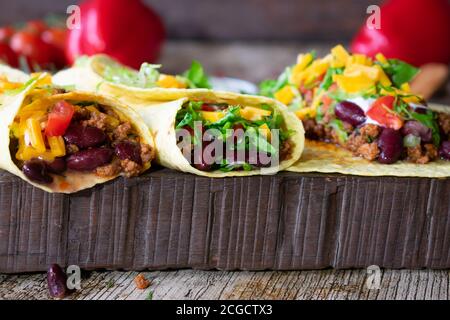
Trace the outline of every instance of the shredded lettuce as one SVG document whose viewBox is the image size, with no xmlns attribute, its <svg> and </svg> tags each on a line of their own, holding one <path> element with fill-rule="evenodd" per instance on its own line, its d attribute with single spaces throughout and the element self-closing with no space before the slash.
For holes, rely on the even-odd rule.
<svg viewBox="0 0 450 320">
<path fill-rule="evenodd" d="M 397 59 L 389 59 L 387 64 L 381 66 L 384 70 L 390 77 L 395 86 L 399 88 L 402 84 L 410 82 L 415 76 L 419 71 L 419 69 L 407 63 Z"/>
<path fill-rule="evenodd" d="M 189 69 L 183 73 L 182 77 L 188 84 L 189 88 L 193 89 L 198 88 L 202 88 L 211 89 L 212 87 L 209 78 L 205 72 L 203 67 L 198 61 L 194 60 L 191 65 Z"/>
<path fill-rule="evenodd" d="M 197 101 L 190 101 L 184 105 L 182 109 L 177 113 L 176 122 L 176 129 L 186 128 L 186 126 L 193 128 L 195 133 L 194 123 L 201 120 L 204 132 L 210 129 L 218 130 L 219 135 L 217 138 L 223 142 L 228 141 L 231 135 L 230 131 L 235 125 L 239 124 L 243 127 L 245 134 L 237 140 L 234 146 L 230 146 L 232 150 L 254 150 L 258 152 L 272 156 L 277 156 L 279 152 L 267 139 L 265 135 L 260 132 L 260 126 L 266 124 L 269 129 L 279 129 L 280 142 L 284 141 L 294 134 L 295 130 L 286 130 L 282 128 L 283 119 L 281 114 L 267 105 L 261 107 L 264 109 L 270 109 L 272 114 L 257 121 L 250 121 L 243 118 L 240 115 L 241 106 L 237 105 L 229 105 L 223 110 L 224 116 L 219 120 L 212 122 L 203 119 L 201 113 L 201 109 L 203 102 Z M 245 161 L 229 162 L 225 159 L 221 159 L 217 158 L 214 167 L 215 170 L 221 170 L 227 172 L 233 170 L 252 170 L 253 166 Z M 201 136 L 192 138 L 195 146 L 197 142 L 201 141 Z"/>
<path fill-rule="evenodd" d="M 334 129 L 338 136 L 340 143 L 345 143 L 348 139 L 348 135 L 346 131 L 344 130 L 344 126 L 341 120 L 337 119 L 334 119 L 330 121 L 329 125 Z"/>
<path fill-rule="evenodd" d="M 289 79 L 291 72 L 291 68 L 289 67 L 285 69 L 285 70 L 278 78 L 277 80 L 266 80 L 260 83 L 259 87 L 260 93 L 258 94 L 265 96 L 273 98 L 275 93 L 285 86 L 285 85 L 289 83 Z"/>
</svg>

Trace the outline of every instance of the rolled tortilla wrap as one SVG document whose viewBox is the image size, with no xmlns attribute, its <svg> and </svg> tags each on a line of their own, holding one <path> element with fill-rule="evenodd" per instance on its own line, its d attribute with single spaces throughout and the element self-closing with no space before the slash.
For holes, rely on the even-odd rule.
<svg viewBox="0 0 450 320">
<path fill-rule="evenodd" d="M 243 176 L 257 174 L 272 174 L 284 169 L 293 164 L 301 155 L 304 143 L 304 131 L 301 122 L 282 104 L 273 99 L 268 98 L 202 89 L 157 88 L 142 88 L 115 83 L 108 80 L 103 76 L 105 68 L 113 62 L 108 57 L 99 55 L 89 58 L 82 63 L 55 75 L 54 82 L 59 85 L 70 86 L 74 85 L 78 89 L 87 90 L 107 95 L 117 99 L 135 109 L 142 116 L 154 135 L 156 144 L 158 162 L 164 166 L 186 172 L 213 177 L 236 176 Z M 181 151 L 177 146 L 175 125 L 175 120 L 178 112 L 187 101 L 199 101 L 216 104 L 238 105 L 244 107 L 251 107 L 259 109 L 265 104 L 279 113 L 283 120 L 284 130 L 294 132 L 288 139 L 291 147 L 289 159 L 282 159 L 277 166 L 252 170 L 222 172 L 218 170 L 207 172 L 195 168 L 183 155 Z"/>
<path fill-rule="evenodd" d="M 11 82 L 24 83 L 29 79 L 29 75 L 17 69 L 15 69 L 3 64 L 0 64 L 0 77 L 3 76 L 7 78 L 7 80 Z"/>
<path fill-rule="evenodd" d="M 166 90 L 153 91 L 151 95 L 145 95 L 146 99 L 140 99 L 132 94 L 122 96 L 122 100 L 128 102 L 142 117 L 151 130 L 154 136 L 157 150 L 157 161 L 164 166 L 181 171 L 210 177 L 246 176 L 260 174 L 273 174 L 290 166 L 298 160 L 303 150 L 304 142 L 304 132 L 302 124 L 293 114 L 289 113 L 285 106 L 273 100 L 259 97 L 206 90 L 174 90 L 170 93 Z M 188 101 L 197 101 L 220 104 L 236 105 L 260 109 L 262 105 L 267 105 L 277 111 L 282 117 L 284 130 L 290 130 L 292 134 L 288 139 L 290 147 L 289 157 L 280 160 L 278 165 L 265 168 L 254 168 L 250 170 L 246 170 L 223 172 L 219 170 L 209 171 L 198 170 L 186 159 L 177 144 L 176 131 L 176 120 L 177 114 Z"/>
<path fill-rule="evenodd" d="M 107 138 L 103 141 L 98 142 L 95 147 L 86 144 L 69 154 L 66 136 L 54 136 L 52 141 L 58 141 L 62 149 L 57 158 L 65 161 L 67 166 L 65 170 L 56 174 L 48 171 L 56 169 L 48 169 L 56 159 L 54 151 L 59 145 L 50 143 L 50 139 L 45 131 L 48 127 L 48 119 L 46 128 L 42 131 L 41 142 L 45 142 L 44 151 L 37 157 L 38 150 L 34 145 L 30 129 L 23 135 L 24 147 L 30 152 L 36 152 L 36 158 L 33 153 L 27 153 L 26 158 L 18 159 L 18 157 L 24 157 L 25 152 L 20 150 L 20 133 L 21 129 L 19 123 L 20 116 L 26 117 L 21 112 L 30 105 L 43 106 L 51 112 L 59 102 L 66 102 L 74 105 L 79 110 L 83 110 L 92 104 L 103 108 L 111 112 L 112 122 L 120 124 L 129 123 L 130 127 L 129 133 L 134 135 L 136 143 L 149 149 L 152 154 L 149 158 L 142 161 L 139 167 L 139 174 L 150 167 L 150 162 L 154 152 L 154 141 L 148 129 L 140 116 L 132 109 L 113 99 L 104 97 L 97 94 L 78 91 L 63 93 L 49 93 L 49 88 L 39 89 L 39 82 L 49 75 L 44 74 L 31 80 L 17 93 L 13 95 L 4 94 L 4 102 L 0 109 L 0 137 L 0 149 L 3 155 L 0 162 L 0 168 L 10 172 L 35 186 L 48 192 L 73 193 L 113 179 L 120 175 L 126 175 L 127 172 L 117 169 L 120 167 L 109 168 L 108 166 L 121 161 L 114 152 L 114 148 Z M 109 160 L 97 168 L 86 169 L 80 167 L 79 157 L 73 157 L 76 153 L 100 148 L 107 149 Z M 32 180 L 25 172 L 24 165 L 30 161 L 41 165 L 43 161 L 45 169 L 41 172 L 49 181 Z M 32 106 L 30 107 L 30 120 L 33 116 Z M 105 128 L 105 137 L 110 132 Z M 73 119 L 69 126 L 75 125 Z M 72 160 L 70 168 L 69 163 L 70 156 Z M 100 168 L 105 169 L 99 172 Z"/>
</svg>

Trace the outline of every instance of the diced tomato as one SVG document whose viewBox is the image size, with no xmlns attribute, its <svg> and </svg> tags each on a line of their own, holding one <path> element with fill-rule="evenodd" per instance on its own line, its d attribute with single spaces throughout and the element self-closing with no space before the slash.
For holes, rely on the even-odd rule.
<svg viewBox="0 0 450 320">
<path fill-rule="evenodd" d="M 56 103 L 52 110 L 49 114 L 47 124 L 45 130 L 45 134 L 48 136 L 60 136 L 64 134 L 70 123 L 74 114 L 75 110 L 74 106 L 64 101 L 59 101 L 61 102 Z"/>
<path fill-rule="evenodd" d="M 399 130 L 403 125 L 403 119 L 399 116 L 393 111 L 394 107 L 395 97 L 391 96 L 384 96 L 377 99 L 372 105 L 367 112 L 367 116 L 384 126 L 395 130 Z"/>
</svg>

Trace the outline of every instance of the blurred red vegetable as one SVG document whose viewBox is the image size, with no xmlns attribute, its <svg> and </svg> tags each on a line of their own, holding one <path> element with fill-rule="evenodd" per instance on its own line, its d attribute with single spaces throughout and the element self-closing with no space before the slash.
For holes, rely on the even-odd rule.
<svg viewBox="0 0 450 320">
<path fill-rule="evenodd" d="M 30 31 L 17 31 L 12 37 L 10 43 L 11 48 L 15 53 L 17 57 L 21 57 L 21 56 L 25 58 L 30 68 L 34 70 L 38 66 L 41 68 L 45 68 L 49 66 L 51 62 L 51 46 L 43 42 L 41 38 L 40 34 L 35 33 Z"/>
<path fill-rule="evenodd" d="M 66 49 L 66 54 L 69 62 L 73 63 L 76 58 L 82 55 L 92 55 L 98 53 L 105 53 L 117 59 L 122 63 L 135 68 L 139 68 L 142 62 L 147 61 L 151 62 L 157 60 L 165 35 L 164 26 L 156 13 L 139 0 L 87 0 L 81 4 L 81 28 L 69 31 Z"/>
<path fill-rule="evenodd" d="M 12 27 L 6 26 L 0 28 L 0 41 L 1 43 L 5 43 L 9 42 L 10 38 L 11 38 L 15 31 Z"/>
<path fill-rule="evenodd" d="M 17 67 L 18 65 L 17 56 L 7 43 L 1 43 L 0 41 L 0 61 L 5 63 L 13 67 Z"/>
<path fill-rule="evenodd" d="M 381 6 L 381 29 L 369 29 L 365 23 L 352 42 L 351 49 L 353 53 L 362 53 L 373 57 L 376 53 L 380 52 L 389 58 L 397 58 L 418 66 L 428 63 L 435 62 L 447 64 L 450 63 L 450 2 L 446 0 L 390 0 Z"/>
</svg>

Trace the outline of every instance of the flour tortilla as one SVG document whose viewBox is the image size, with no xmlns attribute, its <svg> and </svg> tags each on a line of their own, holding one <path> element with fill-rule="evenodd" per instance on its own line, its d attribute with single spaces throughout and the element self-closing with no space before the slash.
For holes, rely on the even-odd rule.
<svg viewBox="0 0 450 320">
<path fill-rule="evenodd" d="M 7 76 L 5 77 L 11 82 L 24 83 L 31 77 L 25 73 L 17 69 L 15 69 L 3 64 L 0 64 L 0 76 Z"/>
<path fill-rule="evenodd" d="M 177 97 L 179 99 L 167 102 L 150 104 L 143 101 L 139 103 L 130 104 L 142 117 L 151 130 L 154 136 L 157 150 L 157 159 L 160 164 L 166 167 L 181 171 L 203 176 L 212 177 L 247 176 L 262 174 L 274 174 L 290 166 L 298 160 L 303 150 L 304 144 L 304 131 L 301 122 L 292 114 L 288 112 L 285 106 L 278 103 L 274 100 L 261 99 L 258 97 L 203 90 L 201 91 L 190 91 L 189 94 L 180 92 L 177 96 L 171 97 L 171 100 Z M 286 128 L 296 132 L 291 136 L 292 148 L 290 158 L 282 161 L 276 166 L 248 171 L 237 171 L 223 172 L 218 170 L 210 172 L 201 171 L 194 168 L 184 157 L 176 142 L 176 132 L 175 128 L 176 114 L 182 107 L 184 103 L 191 99 L 219 103 L 237 104 L 245 106 L 250 106 L 259 107 L 262 103 L 266 103 L 279 111 L 283 117 Z M 162 92 L 162 96 L 166 97 L 166 92 Z M 159 97 L 153 97 L 154 100 Z"/>
<path fill-rule="evenodd" d="M 29 180 L 16 165 L 13 160 L 14 154 L 12 156 L 9 149 L 10 141 L 10 127 L 23 104 L 25 99 L 36 85 L 38 79 L 33 81 L 17 95 L 11 96 L 5 95 L 5 99 L 3 104 L 0 108 L 0 142 L 0 151 L 3 155 L 0 159 L 0 168 L 9 172 L 37 187 L 48 192 L 67 193 L 72 193 L 92 187 L 97 184 L 104 183 L 117 177 L 118 176 L 106 177 L 100 177 L 92 173 L 68 171 L 65 178 L 54 175 L 54 180 L 52 184 L 40 184 Z M 47 99 L 50 104 L 63 100 L 75 102 L 84 101 L 91 101 L 111 107 L 124 120 L 130 121 L 142 139 L 154 149 L 154 141 L 147 127 L 140 116 L 136 112 L 130 108 L 113 99 L 104 97 L 97 94 L 76 91 L 63 94 L 53 95 Z M 147 165 L 146 170 L 151 166 Z M 44 73 L 41 77 L 45 77 Z"/>
<path fill-rule="evenodd" d="M 273 99 L 264 97 L 245 95 L 227 92 L 204 89 L 175 89 L 153 88 L 139 88 L 108 82 L 101 75 L 105 64 L 111 63 L 111 59 L 101 54 L 90 58 L 82 64 L 60 72 L 53 77 L 54 84 L 66 86 L 74 86 L 79 89 L 97 92 L 115 98 L 135 109 L 142 117 L 154 135 L 157 151 L 157 160 L 163 166 L 177 170 L 203 176 L 214 177 L 245 176 L 260 174 L 273 174 L 290 166 L 298 160 L 303 150 L 304 144 L 304 131 L 302 123 L 293 114 L 288 111 L 287 107 Z M 175 121 L 176 115 L 185 102 L 190 100 L 203 101 L 213 103 L 226 103 L 231 105 L 236 104 L 260 108 L 262 104 L 267 104 L 279 111 L 283 118 L 286 128 L 295 132 L 290 138 L 293 146 L 290 158 L 280 162 L 279 166 L 248 171 L 238 171 L 224 172 L 220 171 L 206 172 L 195 169 L 184 157 L 176 142 Z"/>
<path fill-rule="evenodd" d="M 362 158 L 353 156 L 351 152 L 345 149 L 335 146 L 335 145 L 317 141 L 312 141 L 307 139 L 305 143 L 305 149 L 300 160 L 286 170 L 301 173 L 307 172 L 338 173 L 365 176 L 381 176 L 414 177 L 443 178 L 450 176 L 450 161 L 440 160 L 430 162 L 426 164 L 417 164 L 404 161 L 400 161 L 393 164 L 381 164 L 375 161 L 369 161 Z M 434 104 L 430 104 L 431 109 L 438 112 L 450 112 L 450 107 Z"/>
</svg>

